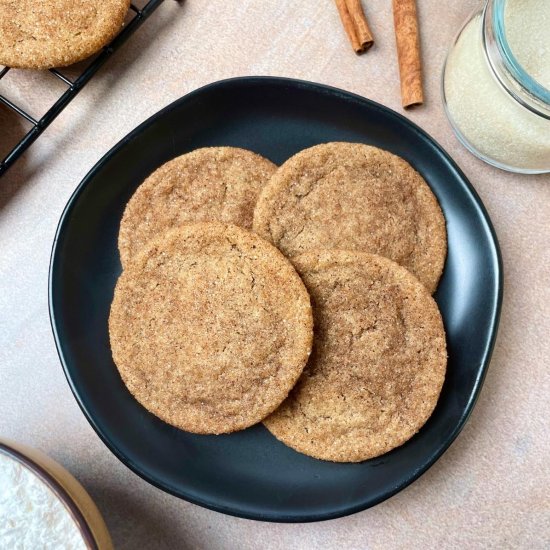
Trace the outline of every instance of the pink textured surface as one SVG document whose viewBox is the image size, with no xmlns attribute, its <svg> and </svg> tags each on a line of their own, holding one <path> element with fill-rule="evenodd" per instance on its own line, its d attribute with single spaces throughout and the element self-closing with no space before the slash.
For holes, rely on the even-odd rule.
<svg viewBox="0 0 550 550">
<path fill-rule="evenodd" d="M 443 60 L 454 35 L 478 1 L 425 0 L 419 1 L 425 72 L 426 106 L 406 114 L 430 133 L 449 151 L 478 190 L 493 220 L 501 244 L 505 267 L 505 294 L 500 334 L 484 388 L 468 425 L 448 452 L 418 482 L 383 504 L 350 517 L 318 524 L 298 525 L 265 524 L 224 516 L 165 495 L 130 472 L 107 450 L 85 420 L 69 390 L 56 355 L 47 313 L 47 271 L 52 238 L 63 206 L 82 177 L 104 153 L 145 118 L 192 89 L 221 78 L 251 74 L 292 76 L 334 85 L 368 97 L 401 111 L 390 3 L 385 0 L 364 1 L 377 44 L 365 55 L 357 58 L 347 42 L 332 0 L 272 0 L 258 1 L 188 0 L 183 6 L 168 0 L 0 183 L 0 435 L 40 448 L 67 467 L 87 488 L 103 513 L 118 549 L 297 549 L 466 548 L 546 548 L 550 547 L 549 446 L 550 286 L 550 176 L 528 177 L 506 174 L 481 163 L 460 147 L 444 117 L 439 88 Z M 38 115 L 49 102 L 48 93 L 36 98 L 34 84 L 51 80 L 51 76 L 14 70 L 0 84 L 2 92 L 31 106 Z M 0 153 L 21 130 L 13 117 L 0 110 Z"/>
</svg>

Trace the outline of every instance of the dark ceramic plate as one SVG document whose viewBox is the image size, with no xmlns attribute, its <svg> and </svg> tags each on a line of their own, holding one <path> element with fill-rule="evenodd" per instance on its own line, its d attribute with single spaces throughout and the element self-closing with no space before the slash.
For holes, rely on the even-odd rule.
<svg viewBox="0 0 550 550">
<path fill-rule="evenodd" d="M 502 295 L 502 269 L 498 245 L 491 223 L 477 194 L 453 161 L 426 133 L 401 116 L 380 105 L 348 93 L 312 83 L 276 78 L 241 78 L 214 83 L 185 96 L 146 121 L 109 152 L 82 181 L 68 203 L 60 221 L 52 252 L 49 286 L 50 315 L 59 355 L 70 385 L 86 417 L 111 451 L 137 474 L 163 490 L 203 506 L 229 514 L 261 520 L 295 522 L 322 520 L 346 515 L 377 504 L 407 486 L 429 468 L 451 444 L 466 422 L 481 388 L 495 340 Z M 449 252 L 444 274 L 435 297 L 442 312 L 448 338 L 448 374 L 436 411 L 422 430 L 405 445 L 381 457 L 358 464 L 338 464 L 311 459 L 281 444 L 261 425 L 231 435 L 203 436 L 185 433 L 158 420 L 135 401 L 123 385 L 110 355 L 107 322 L 114 286 L 121 269 L 117 247 L 117 235 L 123 208 L 136 188 L 150 172 L 169 159 L 201 146 L 228 145 L 249 148 L 279 163 L 305 147 L 336 140 L 374 144 L 404 157 L 423 175 L 439 199 L 447 221 Z"/>
</svg>

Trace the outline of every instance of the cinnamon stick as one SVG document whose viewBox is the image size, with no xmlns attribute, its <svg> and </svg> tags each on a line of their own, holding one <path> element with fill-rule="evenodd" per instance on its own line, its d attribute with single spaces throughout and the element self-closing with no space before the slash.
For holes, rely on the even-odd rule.
<svg viewBox="0 0 550 550">
<path fill-rule="evenodd" d="M 405 109 L 423 103 L 422 72 L 421 65 L 418 20 L 415 0 L 393 0 L 393 10 L 396 41 L 401 87 L 402 104 Z"/>
<path fill-rule="evenodd" d="M 374 41 L 361 5 L 361 0 L 335 0 L 336 5 L 344 28 L 350 40 L 352 47 L 356 53 L 362 53 L 372 46 Z"/>
<path fill-rule="evenodd" d="M 357 34 L 358 40 L 361 47 L 361 51 L 365 51 L 373 45 L 374 41 L 373 36 L 371 32 L 365 15 L 362 7 L 361 0 L 346 0 L 346 4 L 349 13 L 354 24 L 355 30 Z"/>
</svg>

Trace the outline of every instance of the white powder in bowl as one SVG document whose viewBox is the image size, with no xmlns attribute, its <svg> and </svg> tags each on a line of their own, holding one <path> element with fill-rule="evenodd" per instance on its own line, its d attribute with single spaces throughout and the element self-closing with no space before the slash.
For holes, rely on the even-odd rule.
<svg viewBox="0 0 550 550">
<path fill-rule="evenodd" d="M 86 550 L 87 547 L 71 514 L 54 492 L 32 471 L 15 459 L 0 451 L 0 548 L 14 550 Z"/>
</svg>

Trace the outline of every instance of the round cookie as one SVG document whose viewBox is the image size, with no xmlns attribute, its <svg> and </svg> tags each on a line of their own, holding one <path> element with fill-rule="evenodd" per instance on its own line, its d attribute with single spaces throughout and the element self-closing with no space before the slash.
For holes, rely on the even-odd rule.
<svg viewBox="0 0 550 550">
<path fill-rule="evenodd" d="M 355 250 L 384 255 L 410 270 L 433 293 L 442 272 L 446 254 L 446 234 L 445 221 L 437 201 L 426 182 L 406 161 L 386 151 L 362 144 L 348 143 L 327 143 L 303 150 L 285 162 L 277 171 L 260 195 L 254 214 L 254 231 L 277 246 L 288 258 L 318 248 Z"/>
<path fill-rule="evenodd" d="M 138 188 L 128 203 L 121 222 L 118 242 L 121 259 L 123 265 L 154 237 L 171 228 L 186 222 L 217 221 L 234 224 L 251 230 L 254 209 L 259 193 L 276 169 L 276 165 L 257 154 L 247 150 L 231 147 L 214 147 L 198 149 L 167 162 L 151 174 Z"/>
<path fill-rule="evenodd" d="M 403 267 L 385 258 L 365 253 L 332 250 L 328 251 L 311 251 L 295 258 L 295 265 L 311 296 L 315 328 L 313 351 L 304 372 L 284 403 L 263 423 L 276 438 L 298 451 L 320 459 L 341 462 L 358 462 L 381 455 L 406 442 L 424 425 L 436 405 L 445 376 L 447 356 L 444 328 L 437 305 L 423 285 Z"/>
<path fill-rule="evenodd" d="M 112 40 L 121 29 L 127 12 L 130 6 L 130 0 L 0 0 L 0 64 L 10 67 L 40 69 L 66 66 L 91 56 Z"/>
<path fill-rule="evenodd" d="M 128 265 L 117 282 L 109 320 L 109 330 L 113 358 L 127 388 L 145 408 L 168 423 L 187 431 L 206 434 L 226 433 L 246 428 L 260 421 L 279 406 L 295 383 L 307 361 L 312 346 L 312 314 L 308 293 L 290 262 L 274 247 L 256 235 L 236 226 L 203 222 L 174 228 L 155 240 Z"/>
</svg>

